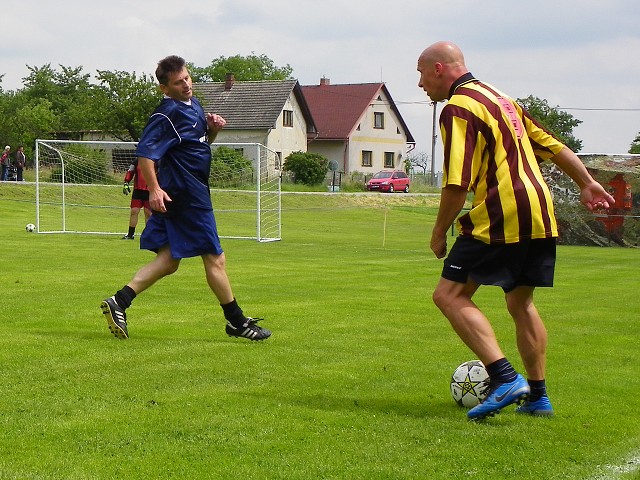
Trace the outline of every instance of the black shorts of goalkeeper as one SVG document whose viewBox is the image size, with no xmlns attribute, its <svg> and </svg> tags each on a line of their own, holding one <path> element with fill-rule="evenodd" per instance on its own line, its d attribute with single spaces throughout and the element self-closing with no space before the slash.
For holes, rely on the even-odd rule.
<svg viewBox="0 0 640 480">
<path fill-rule="evenodd" d="M 517 243 L 501 244 L 487 244 L 471 237 L 458 236 L 444 263 L 441 277 L 459 283 L 465 283 L 469 280 L 481 285 L 491 285 L 501 287 L 506 294 L 518 286 L 543 287 L 553 287 L 556 256 L 556 238 L 532 239 L 523 240 Z"/>
</svg>

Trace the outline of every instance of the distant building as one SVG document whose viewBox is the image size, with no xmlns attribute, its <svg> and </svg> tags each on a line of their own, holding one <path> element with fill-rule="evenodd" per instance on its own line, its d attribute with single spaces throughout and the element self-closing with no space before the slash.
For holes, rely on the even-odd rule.
<svg viewBox="0 0 640 480">
<path fill-rule="evenodd" d="M 267 81 L 241 81 L 236 82 L 232 74 L 228 74 L 225 82 L 198 83 L 194 85 L 194 91 L 206 111 L 214 112 L 224 117 L 227 123 L 217 136 L 216 143 L 261 143 L 271 150 L 276 152 L 282 160 L 295 151 L 307 152 L 307 142 L 317 136 L 317 130 L 301 88 L 297 80 Z"/>
<path fill-rule="evenodd" d="M 356 171 L 371 174 L 383 169 L 404 169 L 404 161 L 407 155 L 415 146 L 415 141 L 384 83 L 341 84 L 331 85 L 329 79 L 322 78 L 319 85 L 301 87 L 318 131 L 317 137 L 309 142 L 308 151 L 320 154 L 338 163 L 338 170 L 348 173 Z"/>
</svg>

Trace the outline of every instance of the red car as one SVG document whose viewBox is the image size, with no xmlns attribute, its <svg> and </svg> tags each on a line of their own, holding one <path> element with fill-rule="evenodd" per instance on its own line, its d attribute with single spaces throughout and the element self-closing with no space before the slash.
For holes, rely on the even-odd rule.
<svg viewBox="0 0 640 480">
<path fill-rule="evenodd" d="M 367 190 L 372 191 L 380 191 L 393 193 L 393 192 L 398 191 L 409 192 L 410 179 L 405 172 L 397 170 L 391 171 L 381 171 L 375 174 L 366 184 Z"/>
</svg>

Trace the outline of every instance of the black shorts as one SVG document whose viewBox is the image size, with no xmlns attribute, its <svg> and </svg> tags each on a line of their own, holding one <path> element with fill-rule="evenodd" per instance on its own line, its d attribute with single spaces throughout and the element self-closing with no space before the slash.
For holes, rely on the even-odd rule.
<svg viewBox="0 0 640 480">
<path fill-rule="evenodd" d="M 458 236 L 449 254 L 444 262 L 442 277 L 449 280 L 460 283 L 466 283 L 469 278 L 478 284 L 500 286 L 506 293 L 519 286 L 544 287 L 549 287 L 553 286 L 556 252 L 556 238 L 524 240 L 517 243 L 505 244 L 488 244 L 470 237 Z"/>
<path fill-rule="evenodd" d="M 146 201 L 150 200 L 149 199 L 149 192 L 148 190 L 134 189 L 132 195 L 132 199 Z"/>
</svg>

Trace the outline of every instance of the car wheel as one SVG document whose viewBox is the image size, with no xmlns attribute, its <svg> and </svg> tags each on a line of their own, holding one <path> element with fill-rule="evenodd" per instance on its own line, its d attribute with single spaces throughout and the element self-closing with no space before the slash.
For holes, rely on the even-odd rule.
<svg viewBox="0 0 640 480">
<path fill-rule="evenodd" d="M 404 189 L 404 191 L 405 193 L 409 193 L 409 185 L 407 184 Z"/>
<path fill-rule="evenodd" d="M 394 188 L 393 184 L 390 184 L 389 189 L 389 193 L 394 193 Z"/>
</svg>

